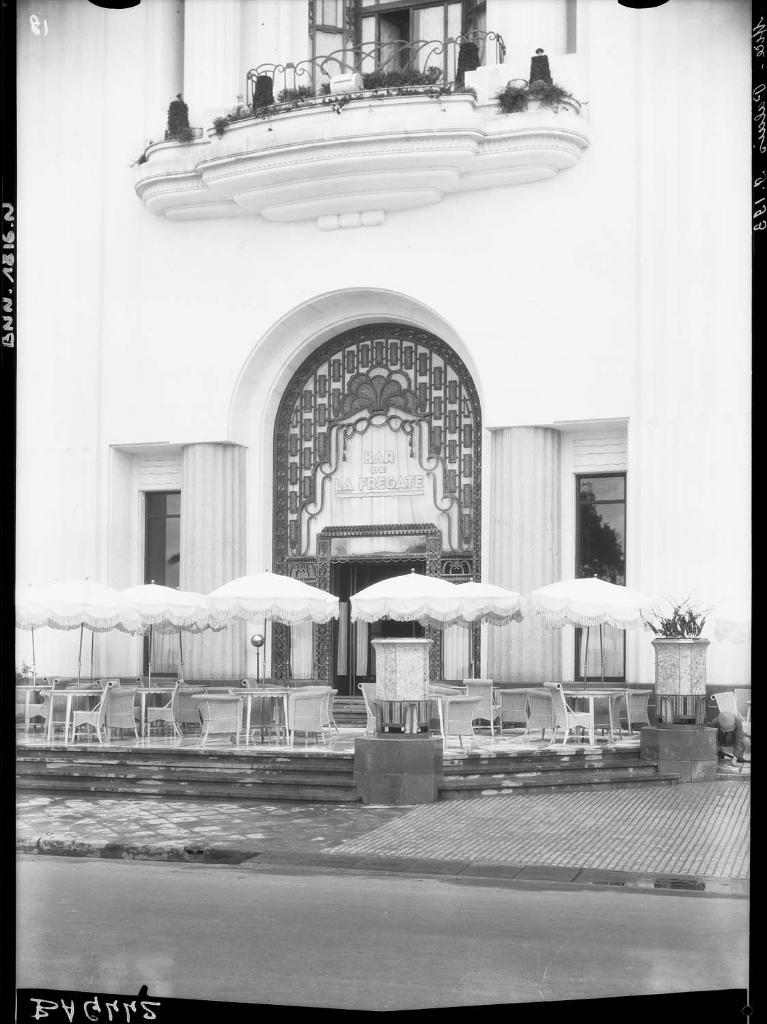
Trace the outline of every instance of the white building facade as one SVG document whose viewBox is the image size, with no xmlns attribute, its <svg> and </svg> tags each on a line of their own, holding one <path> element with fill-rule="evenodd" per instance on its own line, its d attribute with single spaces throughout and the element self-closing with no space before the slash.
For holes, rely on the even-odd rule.
<svg viewBox="0 0 767 1024">
<path fill-rule="evenodd" d="M 655 10 L 631 10 L 609 0 L 391 0 L 149 0 L 124 11 L 104 11 L 82 0 L 19 2 L 19 256 L 20 266 L 17 583 L 88 576 L 119 588 L 152 580 L 206 593 L 236 576 L 268 569 L 291 573 L 347 597 L 369 581 L 412 568 L 457 579 L 478 578 L 523 592 L 592 571 L 651 594 L 698 598 L 703 604 L 747 609 L 750 589 L 750 436 L 749 5 L 735 0 L 674 0 Z M 520 624 L 447 634 L 435 648 L 434 675 L 459 679 L 478 663 L 487 678 L 532 682 L 578 676 L 584 645 L 572 629 L 552 631 L 529 616 Z M 267 674 L 327 678 L 348 694 L 370 673 L 369 639 L 342 616 L 333 627 L 268 631 Z M 408 43 L 405 60 L 441 69 L 438 84 L 454 83 L 459 48 L 452 40 L 477 41 L 481 67 L 465 72 L 465 90 L 374 88 L 355 96 L 321 90 L 342 65 L 320 64 L 331 52 L 368 57 L 363 72 Z M 234 678 L 255 672 L 251 625 L 188 640 L 185 662 L 189 678 Z M 509 80 L 527 79 L 537 47 L 549 57 L 552 78 L 581 102 L 503 114 L 493 97 Z M 608 677 L 641 684 L 654 678 L 650 635 L 607 637 Z M 711 643 L 708 682 L 749 686 L 749 647 Z M 141 673 L 142 643 L 116 634 L 97 644 L 99 674 Z M 308 91 L 250 117 L 212 123 L 252 100 L 258 78 L 271 77 L 274 93 L 305 83 L 288 64 L 306 68 Z M 70 637 L 37 637 L 38 672 L 56 673 L 74 649 Z M 163 139 L 167 105 L 179 93 L 188 105 L 192 139 Z M 28 31 L 31 14 L 47 21 L 47 36 Z M 28 638 L 19 636 L 19 656 L 29 660 Z"/>
</svg>

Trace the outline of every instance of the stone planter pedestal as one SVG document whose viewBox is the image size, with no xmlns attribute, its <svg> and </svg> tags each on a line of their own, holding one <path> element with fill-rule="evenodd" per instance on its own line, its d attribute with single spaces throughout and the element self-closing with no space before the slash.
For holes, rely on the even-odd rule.
<svg viewBox="0 0 767 1024">
<path fill-rule="evenodd" d="M 365 804 L 418 804 L 436 801 L 442 772 L 442 741 L 429 735 L 428 710 L 428 677 L 430 640 L 418 638 L 373 640 L 376 656 L 376 736 L 355 739 L 354 777 L 358 792 Z"/>
<path fill-rule="evenodd" d="M 679 782 L 710 781 L 716 778 L 717 756 L 717 730 L 704 727 L 706 692 L 706 652 L 710 641 L 703 639 L 685 639 L 657 638 L 652 641 L 655 652 L 655 667 L 658 722 L 656 727 L 644 727 L 640 733 L 640 755 L 649 760 L 656 760 L 660 772 L 679 774 Z"/>
</svg>

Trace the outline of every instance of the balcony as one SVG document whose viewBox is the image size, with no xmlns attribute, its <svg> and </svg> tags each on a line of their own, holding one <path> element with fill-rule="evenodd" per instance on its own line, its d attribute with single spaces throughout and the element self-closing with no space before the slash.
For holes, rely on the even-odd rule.
<svg viewBox="0 0 767 1024">
<path fill-rule="evenodd" d="M 576 164 L 589 145 L 588 124 L 575 100 L 546 105 L 531 94 L 520 112 L 502 113 L 494 96 L 519 70 L 501 62 L 477 67 L 477 54 L 467 63 L 456 39 L 447 42 L 387 44 L 386 52 L 359 49 L 295 64 L 262 65 L 248 73 L 246 102 L 218 119 L 197 139 L 150 144 L 137 173 L 136 192 L 149 211 L 172 220 L 257 216 L 271 222 L 315 221 L 321 230 L 382 224 L 388 214 L 438 203 L 451 194 L 544 180 Z M 504 57 L 503 42 L 493 33 L 483 33 L 481 50 L 489 50 L 491 60 Z"/>
</svg>

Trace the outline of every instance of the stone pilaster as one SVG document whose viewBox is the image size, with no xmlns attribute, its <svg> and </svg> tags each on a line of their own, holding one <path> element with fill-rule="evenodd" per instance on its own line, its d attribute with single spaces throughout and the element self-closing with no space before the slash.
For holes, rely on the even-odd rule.
<svg viewBox="0 0 767 1024">
<path fill-rule="evenodd" d="M 181 588 L 206 593 L 246 573 L 245 530 L 246 497 L 245 482 L 246 450 L 240 445 L 212 443 L 186 445 L 182 457 L 181 525 Z M 245 674 L 245 623 L 230 624 L 222 633 L 207 633 L 185 638 L 185 677 L 190 678 L 235 678 Z"/>
<path fill-rule="evenodd" d="M 527 595 L 534 589 L 560 579 L 560 434 L 555 430 L 543 427 L 510 427 L 492 431 L 491 451 L 488 555 L 483 571 L 483 580 Z M 502 627 L 488 626 L 488 661 L 485 675 L 496 680 L 537 683 L 559 680 L 561 668 L 560 633 L 547 626 L 536 616 L 528 615 L 523 622 Z"/>
</svg>

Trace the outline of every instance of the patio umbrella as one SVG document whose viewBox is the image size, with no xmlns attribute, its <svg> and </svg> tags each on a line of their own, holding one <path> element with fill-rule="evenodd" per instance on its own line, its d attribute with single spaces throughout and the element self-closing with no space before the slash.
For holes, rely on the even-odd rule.
<svg viewBox="0 0 767 1024">
<path fill-rule="evenodd" d="M 601 675 L 604 683 L 603 625 L 608 624 L 620 629 L 637 628 L 645 625 L 645 616 L 652 615 L 652 600 L 643 594 L 620 585 L 610 583 L 594 576 L 557 582 L 532 591 L 530 597 L 533 610 L 542 615 L 550 626 L 559 627 L 569 624 L 586 628 L 586 663 L 584 667 L 584 681 L 587 677 L 588 640 L 590 627 L 599 626 Z"/>
<path fill-rule="evenodd" d="M 207 595 L 213 622 L 218 625 L 237 620 L 262 619 L 264 623 L 264 634 L 267 621 L 293 626 L 309 622 L 323 624 L 339 616 L 339 602 L 336 596 L 295 578 L 267 571 L 236 578 Z"/>
<path fill-rule="evenodd" d="M 339 616 L 339 603 L 337 597 L 297 579 L 276 573 L 266 572 L 240 577 L 216 589 L 207 596 L 213 622 L 220 625 L 233 620 L 262 619 L 289 625 L 311 622 L 321 624 Z"/>
<path fill-rule="evenodd" d="M 83 634 L 85 627 L 93 633 L 109 631 L 116 628 L 129 633 L 139 632 L 141 628 L 137 615 L 122 615 L 120 592 L 110 587 L 85 579 L 65 582 L 55 582 L 49 586 L 40 588 L 26 588 L 16 593 L 16 624 L 19 628 L 33 630 L 42 626 L 62 630 L 80 629 L 77 670 L 77 679 L 80 683 Z M 91 651 L 91 679 L 93 674 L 93 638 L 92 634 Z"/>
<path fill-rule="evenodd" d="M 373 622 L 385 618 L 401 621 L 418 621 L 426 625 L 432 625 L 440 627 L 458 622 L 461 615 L 461 599 L 456 585 L 438 577 L 425 576 L 413 570 L 409 573 L 382 580 L 362 590 L 351 598 L 351 621 Z"/>
<path fill-rule="evenodd" d="M 216 624 L 212 622 L 211 611 L 206 597 L 200 593 L 180 590 L 152 583 L 137 585 L 120 592 L 123 612 L 128 620 L 138 618 L 142 632 L 149 632 L 149 660 L 148 685 L 151 689 L 153 658 L 153 639 L 155 630 L 162 633 L 177 633 L 179 642 L 179 676 L 183 678 L 183 632 L 198 633 L 208 629 L 222 630 L 226 623 Z"/>
</svg>

